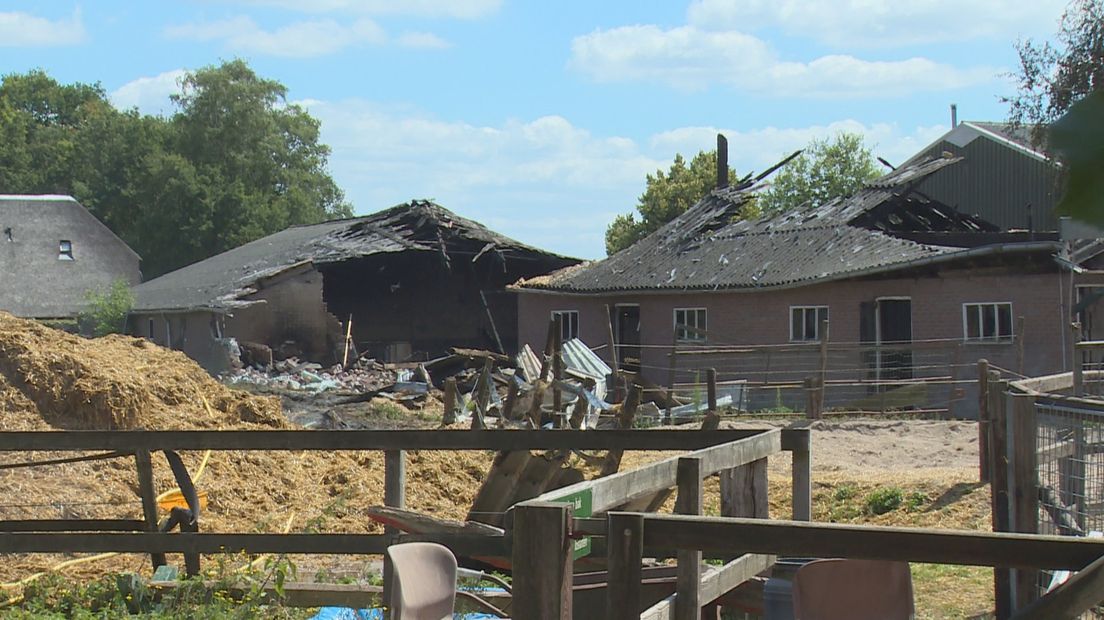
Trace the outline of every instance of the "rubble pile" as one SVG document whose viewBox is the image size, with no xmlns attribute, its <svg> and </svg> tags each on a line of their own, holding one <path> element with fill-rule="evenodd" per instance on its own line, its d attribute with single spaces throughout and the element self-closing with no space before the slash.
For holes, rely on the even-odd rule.
<svg viewBox="0 0 1104 620">
<path fill-rule="evenodd" d="M 331 390 L 347 392 L 366 392 L 381 389 L 398 381 L 399 373 L 389 370 L 371 360 L 363 361 L 347 369 L 338 364 L 328 368 L 314 362 L 301 362 L 296 356 L 273 363 L 270 369 L 263 369 L 252 365 L 232 371 L 225 376 L 225 380 L 231 384 L 243 383 L 286 390 L 302 390 L 314 393 Z"/>
</svg>

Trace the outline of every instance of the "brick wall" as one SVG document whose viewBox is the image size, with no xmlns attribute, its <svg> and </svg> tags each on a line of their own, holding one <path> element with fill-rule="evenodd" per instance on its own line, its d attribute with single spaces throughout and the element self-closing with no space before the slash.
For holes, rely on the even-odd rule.
<svg viewBox="0 0 1104 620">
<path fill-rule="evenodd" d="M 1069 345 L 1068 318 L 1069 276 L 1052 273 L 1018 275 L 989 271 L 958 270 L 935 277 L 838 282 L 781 290 L 704 293 L 647 293 L 604 296 L 581 296 L 527 292 L 519 294 L 519 344 L 528 343 L 539 351 L 543 344 L 551 310 L 579 310 L 580 337 L 592 347 L 608 343 L 608 306 L 630 302 L 640 305 L 643 374 L 651 380 L 666 384 L 669 352 L 673 336 L 674 308 L 705 307 L 708 319 L 708 345 L 780 345 L 790 342 L 790 306 L 829 306 L 832 344 L 859 342 L 860 304 L 883 297 L 911 297 L 913 341 L 946 340 L 944 357 L 933 356 L 925 358 L 937 367 L 940 359 L 959 365 L 961 378 L 974 378 L 966 366 L 981 358 L 1016 371 L 1019 357 L 1017 344 L 963 344 L 963 303 L 1011 302 L 1013 317 L 1024 317 L 1024 374 L 1037 375 L 1063 371 Z M 777 367 L 791 365 L 793 377 L 809 376 L 810 359 L 786 361 L 779 355 L 772 363 Z M 741 370 L 728 360 L 729 379 L 749 374 L 764 362 L 760 358 Z M 680 367 L 724 365 L 705 356 L 693 363 L 680 356 Z M 946 369 L 931 368 L 927 375 L 946 374 Z M 683 372 L 676 379 L 687 380 L 689 373 Z M 860 365 L 857 350 L 852 365 Z M 818 355 L 812 346 L 809 355 Z"/>
</svg>

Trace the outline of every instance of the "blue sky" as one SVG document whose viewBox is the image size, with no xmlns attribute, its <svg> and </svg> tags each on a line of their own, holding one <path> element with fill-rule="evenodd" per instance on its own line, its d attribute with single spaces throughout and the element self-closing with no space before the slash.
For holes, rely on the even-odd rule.
<svg viewBox="0 0 1104 620">
<path fill-rule="evenodd" d="M 1007 111 L 998 96 L 1013 92 L 1005 73 L 1015 67 L 1014 40 L 1024 37 L 1045 38 L 1055 31 L 1065 1 L 953 0 L 839 0 L 835 1 L 751 0 L 513 2 L 507 0 L 231 0 L 51 2 L 6 0 L 0 4 L 0 74 L 43 68 L 62 81 L 101 82 L 117 105 L 154 113 L 172 112 L 168 97 L 182 72 L 236 57 L 247 59 L 258 73 L 286 84 L 290 100 L 304 105 L 322 122 L 323 140 L 332 146 L 331 171 L 358 213 L 369 213 L 414 198 L 428 198 L 524 242 L 584 258 L 602 256 L 604 229 L 617 213 L 630 211 L 643 190 L 645 174 L 668 166 L 677 151 L 689 156 L 714 146 L 718 130 L 729 136 L 731 162 L 741 174 L 762 169 L 813 139 L 844 130 L 863 132 L 877 154 L 898 163 L 949 129 L 949 103 L 957 102 L 961 120 L 1003 120 Z"/>
</svg>

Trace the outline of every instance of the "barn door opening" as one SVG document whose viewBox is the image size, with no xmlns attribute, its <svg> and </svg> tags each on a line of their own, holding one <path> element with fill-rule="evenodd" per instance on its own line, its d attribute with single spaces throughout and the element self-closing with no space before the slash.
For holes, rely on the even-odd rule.
<svg viewBox="0 0 1104 620">
<path fill-rule="evenodd" d="M 877 299 L 878 322 L 877 340 L 879 355 L 879 380 L 913 379 L 911 300 L 906 298 Z"/>
<path fill-rule="evenodd" d="M 614 308 L 614 322 L 619 366 L 626 370 L 635 372 L 639 371 L 640 347 L 640 306 L 636 304 L 617 304 Z"/>
<path fill-rule="evenodd" d="M 863 348 L 863 363 L 868 368 L 867 378 L 876 381 L 909 379 L 913 378 L 911 299 L 905 298 L 882 298 L 871 302 L 862 302 L 860 306 L 860 342 L 870 348 Z"/>
</svg>

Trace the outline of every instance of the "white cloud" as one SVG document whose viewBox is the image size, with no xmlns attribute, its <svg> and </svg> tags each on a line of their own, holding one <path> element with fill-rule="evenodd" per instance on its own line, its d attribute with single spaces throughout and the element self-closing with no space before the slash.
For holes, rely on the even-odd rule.
<svg viewBox="0 0 1104 620">
<path fill-rule="evenodd" d="M 194 23 L 168 27 L 165 32 L 168 37 L 173 38 L 206 41 L 222 41 L 229 50 L 285 57 L 314 57 L 333 53 L 350 46 L 367 44 L 378 45 L 387 42 L 387 35 L 376 23 L 368 19 L 358 19 L 346 25 L 331 19 L 301 21 L 269 31 L 261 28 L 250 17 L 240 16 L 234 18 L 212 22 Z"/>
<path fill-rule="evenodd" d="M 922 58 L 887 61 L 869 61 L 846 55 L 823 56 L 808 62 L 782 60 L 762 39 L 736 31 L 706 31 L 690 25 L 663 30 L 655 25 L 636 25 L 596 31 L 573 39 L 570 66 L 601 82 L 647 81 L 685 90 L 699 90 L 718 83 L 745 92 L 795 97 L 858 98 L 880 96 L 900 96 L 918 92 L 946 90 L 991 81 L 998 70 L 984 67 L 961 69 Z"/>
<path fill-rule="evenodd" d="M 405 32 L 397 38 L 396 43 L 402 47 L 417 49 L 445 49 L 451 47 L 450 43 L 434 34 L 425 32 Z"/>
<path fill-rule="evenodd" d="M 746 32 L 762 28 L 777 28 L 787 34 L 809 38 L 837 46 L 895 47 L 940 42 L 957 42 L 976 39 L 997 39 L 1008 42 L 1023 34 L 1043 34 L 1051 31 L 1068 0 L 1033 0 L 1026 2 L 1009 2 L 1005 0 L 912 0 L 905 2 L 890 0 L 838 0 L 831 2 L 810 2 L 806 0 L 694 0 L 688 10 L 688 24 L 707 30 L 739 29 Z"/>
<path fill-rule="evenodd" d="M 439 119 L 417 110 L 387 106 L 364 100 L 331 101 L 298 101 L 322 122 L 322 139 L 332 147 L 331 170 L 359 213 L 368 213 L 414 198 L 433 198 L 442 205 L 528 243 L 572 255 L 595 258 L 604 254 L 604 230 L 615 215 L 631 211 L 643 189 L 646 174 L 668 167 L 676 151 L 688 156 L 713 148 L 718 127 L 678 127 L 639 141 L 625 137 L 595 134 L 558 115 L 484 125 Z M 841 130 L 862 132 L 878 154 L 897 164 L 947 130 L 943 127 L 902 128 L 894 124 L 864 124 L 854 119 L 824 125 L 792 128 L 769 127 L 743 131 L 720 129 L 730 140 L 730 161 L 739 172 L 761 171 L 815 137 L 829 136 Z"/>
<path fill-rule="evenodd" d="M 502 0 L 298 0 L 244 0 L 249 4 L 275 7 L 309 13 L 342 12 L 355 12 L 364 14 L 467 19 L 479 18 L 496 12 L 502 4 Z"/>
<path fill-rule="evenodd" d="M 176 69 L 150 77 L 140 77 L 127 83 L 110 93 L 110 99 L 115 106 L 121 109 L 137 108 L 143 114 L 165 115 L 171 112 L 173 106 L 168 96 L 179 91 L 179 82 L 186 72 L 182 69 Z"/>
<path fill-rule="evenodd" d="M 87 36 L 79 10 L 67 19 L 51 20 L 21 12 L 0 12 L 0 47 L 42 47 L 75 45 L 85 41 Z"/>
</svg>

